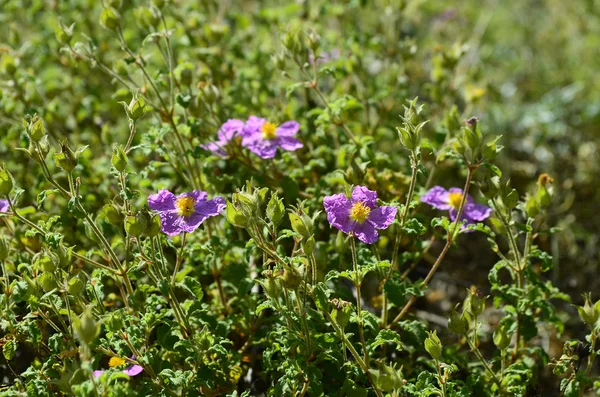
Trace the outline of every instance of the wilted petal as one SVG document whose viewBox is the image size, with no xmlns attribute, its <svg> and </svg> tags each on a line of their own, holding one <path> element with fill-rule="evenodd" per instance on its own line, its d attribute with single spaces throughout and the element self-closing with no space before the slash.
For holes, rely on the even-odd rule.
<svg viewBox="0 0 600 397">
<path fill-rule="evenodd" d="M 397 207 L 389 206 L 384 206 L 373 209 L 370 213 L 368 220 L 375 228 L 380 229 L 384 229 L 388 228 L 390 224 L 394 221 L 397 211 Z"/>
<path fill-rule="evenodd" d="M 278 139 L 279 146 L 283 149 L 286 150 L 290 151 L 294 151 L 303 147 L 303 145 L 298 139 L 291 137 L 287 137 L 283 136 Z"/>
<path fill-rule="evenodd" d="M 182 222 L 182 217 L 175 211 L 170 212 L 161 212 L 160 214 L 161 224 L 161 228 L 164 233 L 170 236 L 174 236 L 180 234 L 182 230 L 181 224 Z"/>
<path fill-rule="evenodd" d="M 282 124 L 277 128 L 276 132 L 277 136 L 282 137 L 289 137 L 297 134 L 299 127 L 300 126 L 298 122 L 294 121 L 287 121 Z"/>
<path fill-rule="evenodd" d="M 421 201 L 427 204 L 432 206 L 437 209 L 444 210 L 450 210 L 454 208 L 449 203 L 448 194 L 450 193 L 440 186 L 433 186 L 426 194 L 421 197 Z M 452 210 L 450 214 L 452 217 Z M 462 192 L 459 188 L 458 191 Z M 454 187 L 451 191 L 455 189 Z"/>
<path fill-rule="evenodd" d="M 376 207 L 377 193 L 368 189 L 367 187 L 361 186 L 356 186 L 352 193 L 352 202 L 360 201 L 361 202 L 372 209 Z"/>
<path fill-rule="evenodd" d="M 226 145 L 226 143 L 221 141 L 216 141 L 218 142 L 211 142 L 206 144 L 200 145 L 201 148 L 205 150 L 210 151 L 220 156 L 225 157 L 227 153 L 225 152 L 224 148 Z"/>
<path fill-rule="evenodd" d="M 149 206 L 152 210 L 159 211 L 169 211 L 175 209 L 175 203 L 176 199 L 175 195 L 166 189 L 162 189 L 156 194 L 150 195 L 148 198 L 148 202 Z"/>
<path fill-rule="evenodd" d="M 360 241 L 367 244 L 371 244 L 375 242 L 378 237 L 378 233 L 370 222 L 364 222 L 366 223 L 359 224 L 357 223 L 354 228 L 353 233 Z"/>
<path fill-rule="evenodd" d="M 350 219 L 350 210 L 352 205 L 350 200 L 343 194 L 335 194 L 337 195 L 327 196 L 324 199 L 324 206 L 330 224 L 340 230 L 346 233 L 350 233 L 354 226 L 355 222 Z"/>
</svg>

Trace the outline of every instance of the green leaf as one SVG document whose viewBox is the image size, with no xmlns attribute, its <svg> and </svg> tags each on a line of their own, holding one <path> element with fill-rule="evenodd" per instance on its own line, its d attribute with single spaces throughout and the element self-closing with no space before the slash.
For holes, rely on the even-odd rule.
<svg viewBox="0 0 600 397">
<path fill-rule="evenodd" d="M 373 349 L 380 345 L 390 343 L 395 343 L 397 352 L 402 350 L 402 346 L 400 334 L 395 331 L 388 329 L 382 329 L 376 337 L 374 342 L 369 346 Z"/>
<path fill-rule="evenodd" d="M 196 279 L 189 276 L 185 276 L 180 284 L 179 282 L 178 285 L 192 294 L 198 301 L 202 300 L 204 294 L 200 282 Z"/>
<path fill-rule="evenodd" d="M 15 357 L 18 346 L 18 342 L 14 339 L 10 339 L 4 344 L 3 349 L 3 354 L 4 358 L 8 361 L 12 360 Z"/>
</svg>

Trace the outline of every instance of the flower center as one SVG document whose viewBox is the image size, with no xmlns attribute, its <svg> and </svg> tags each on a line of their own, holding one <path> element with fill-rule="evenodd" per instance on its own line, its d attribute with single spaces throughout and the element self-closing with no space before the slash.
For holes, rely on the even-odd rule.
<svg viewBox="0 0 600 397">
<path fill-rule="evenodd" d="M 451 204 L 454 208 L 458 209 L 459 208 L 462 201 L 463 196 L 462 193 L 456 192 L 452 193 L 449 193 L 448 198 L 450 206 Z"/>
<path fill-rule="evenodd" d="M 195 209 L 194 208 L 196 201 L 193 197 L 186 196 L 184 197 L 178 198 L 175 205 L 179 211 L 180 215 L 187 217 L 193 214 Z"/>
<path fill-rule="evenodd" d="M 363 203 L 359 201 L 355 203 L 354 203 L 350 211 L 350 218 L 355 221 L 359 223 L 362 223 L 368 218 L 371 211 L 371 208 L 367 206 Z"/>
<path fill-rule="evenodd" d="M 277 138 L 277 136 L 276 131 L 277 127 L 274 123 L 268 122 L 266 122 L 262 125 L 261 130 L 265 139 L 273 139 Z"/>
<path fill-rule="evenodd" d="M 122 358 L 118 357 L 111 357 L 109 361 L 109 367 L 111 367 L 111 368 L 123 366 L 126 362 L 127 361 Z"/>
</svg>

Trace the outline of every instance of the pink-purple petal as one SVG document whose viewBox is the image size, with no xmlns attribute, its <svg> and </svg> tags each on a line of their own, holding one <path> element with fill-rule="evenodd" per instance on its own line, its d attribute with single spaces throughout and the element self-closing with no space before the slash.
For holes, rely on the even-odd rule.
<svg viewBox="0 0 600 397">
<path fill-rule="evenodd" d="M 384 229 L 388 228 L 390 224 L 394 221 L 397 211 L 397 207 L 389 206 L 384 206 L 373 209 L 370 213 L 368 220 L 375 228 L 380 229 Z"/>
<path fill-rule="evenodd" d="M 361 242 L 368 244 L 372 244 L 376 241 L 378 237 L 378 233 L 377 231 L 370 222 L 365 222 L 361 224 L 356 223 L 354 228 L 353 233 Z"/>
<path fill-rule="evenodd" d="M 248 145 L 248 149 L 263 159 L 267 159 L 274 158 L 276 154 L 277 146 L 275 143 L 270 140 L 258 140 L 254 143 Z"/>
<path fill-rule="evenodd" d="M 337 195 L 327 196 L 324 199 L 324 207 L 327 213 L 328 220 L 331 225 L 346 233 L 350 233 L 353 229 L 355 222 L 350 219 L 350 212 L 352 204 L 350 200 L 343 194 L 335 194 Z"/>
<path fill-rule="evenodd" d="M 162 189 L 157 194 L 149 195 L 148 200 L 149 207 L 153 210 L 161 212 L 175 210 L 175 203 L 176 199 L 175 195 L 166 189 Z"/>
<path fill-rule="evenodd" d="M 143 372 L 143 367 L 139 365 L 133 365 L 122 371 L 126 374 L 130 376 L 136 376 Z"/>
<path fill-rule="evenodd" d="M 297 138 L 283 136 L 278 138 L 278 143 L 281 148 L 288 151 L 294 151 L 303 147 L 303 145 Z"/>
<path fill-rule="evenodd" d="M 367 187 L 361 186 L 356 186 L 352 193 L 352 203 L 360 201 L 361 202 L 372 209 L 376 207 L 377 193 L 368 189 Z"/>
<path fill-rule="evenodd" d="M 0 212 L 8 212 L 9 210 L 9 204 L 8 200 L 1 199 L 0 202 Z"/>
<path fill-rule="evenodd" d="M 220 142 L 227 142 L 231 141 L 236 134 L 241 132 L 244 127 L 244 122 L 240 120 L 236 119 L 230 119 L 222 125 L 218 132 L 218 138 Z"/>
<path fill-rule="evenodd" d="M 246 122 L 240 134 L 243 136 L 248 136 L 252 135 L 256 133 L 260 133 L 260 130 L 262 126 L 266 121 L 266 119 L 257 117 L 255 116 L 250 116 Z"/>
<path fill-rule="evenodd" d="M 421 197 L 421 201 L 437 209 L 442 210 L 450 210 L 453 208 L 449 201 L 448 194 L 450 193 L 440 186 L 433 186 L 426 194 Z M 462 191 L 459 189 L 460 193 Z"/>
<path fill-rule="evenodd" d="M 198 190 L 193 190 L 195 191 L 183 193 L 177 196 L 177 198 L 190 197 L 194 199 L 196 203 L 207 199 L 208 196 L 206 192 Z"/>
<path fill-rule="evenodd" d="M 465 205 L 464 212 L 465 218 L 475 222 L 479 222 L 483 221 L 488 218 L 491 214 L 492 210 L 491 208 L 484 205 L 473 202 L 469 202 Z"/>
<path fill-rule="evenodd" d="M 300 125 L 298 122 L 294 121 L 289 121 L 282 123 L 276 130 L 276 135 L 280 137 L 289 137 L 297 134 L 297 133 L 299 129 Z"/>
<path fill-rule="evenodd" d="M 95 378 L 99 378 L 104 372 L 103 370 L 95 370 L 94 372 L 93 370 L 93 375 Z"/>
<path fill-rule="evenodd" d="M 170 236 L 174 236 L 180 234 L 182 231 L 182 218 L 175 210 L 170 212 L 161 212 L 160 214 L 161 224 L 161 228 L 164 233 Z"/>
</svg>

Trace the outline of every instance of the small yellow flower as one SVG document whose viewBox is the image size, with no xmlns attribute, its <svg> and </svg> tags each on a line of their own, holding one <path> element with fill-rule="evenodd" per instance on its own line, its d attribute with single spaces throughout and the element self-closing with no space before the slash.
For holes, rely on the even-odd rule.
<svg viewBox="0 0 600 397">
<path fill-rule="evenodd" d="M 266 122 L 262 125 L 261 130 L 265 139 L 273 139 L 277 138 L 277 132 L 276 134 L 277 126 L 277 125 L 273 123 L 269 122 Z"/>
<path fill-rule="evenodd" d="M 113 368 L 122 366 L 126 364 L 126 360 L 122 358 L 118 357 L 111 357 L 109 361 L 109 367 Z"/>
<path fill-rule="evenodd" d="M 462 193 L 456 192 L 452 193 L 449 193 L 448 196 L 449 204 L 451 204 L 454 208 L 458 209 L 459 208 L 462 201 Z"/>
<path fill-rule="evenodd" d="M 363 203 L 359 201 L 355 203 L 354 203 L 350 211 L 350 218 L 355 221 L 359 223 L 363 223 L 368 218 L 371 211 L 371 208 L 370 208 Z"/>
</svg>

